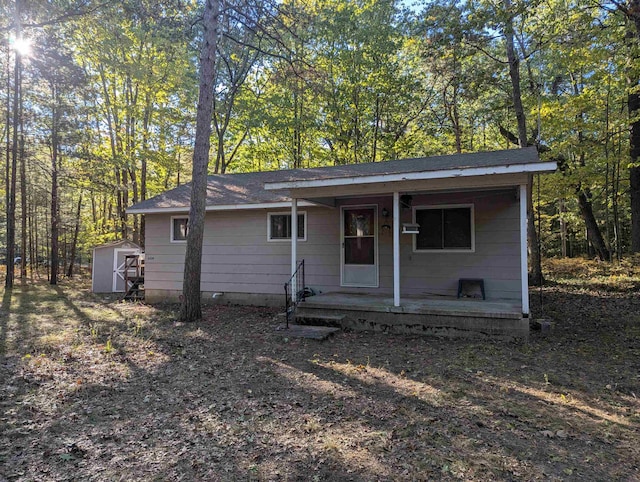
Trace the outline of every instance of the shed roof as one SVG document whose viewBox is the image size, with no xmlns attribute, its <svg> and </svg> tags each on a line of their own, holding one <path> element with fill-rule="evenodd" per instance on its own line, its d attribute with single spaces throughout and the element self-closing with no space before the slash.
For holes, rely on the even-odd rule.
<svg viewBox="0 0 640 482">
<path fill-rule="evenodd" d="M 115 248 L 122 245 L 129 245 L 140 248 L 139 247 L 136 243 L 128 240 L 116 240 L 114 241 L 108 242 L 101 245 L 96 246 L 93 248 L 94 250 L 98 249 L 102 249 Z"/>
<path fill-rule="evenodd" d="M 287 189 L 321 184 L 334 185 L 373 182 L 380 180 L 401 181 L 413 175 L 428 177 L 454 177 L 468 175 L 493 174 L 496 168 L 509 168 L 516 172 L 535 172 L 555 170 L 555 163 L 544 163 L 540 161 L 535 147 L 529 148 L 439 156 L 315 168 L 234 174 L 212 175 L 208 176 L 206 205 L 210 209 L 241 209 L 283 206 L 288 205 L 290 199 Z M 128 213 L 134 214 L 158 212 L 187 212 L 190 202 L 191 184 L 186 184 L 136 204 L 127 209 Z"/>
</svg>

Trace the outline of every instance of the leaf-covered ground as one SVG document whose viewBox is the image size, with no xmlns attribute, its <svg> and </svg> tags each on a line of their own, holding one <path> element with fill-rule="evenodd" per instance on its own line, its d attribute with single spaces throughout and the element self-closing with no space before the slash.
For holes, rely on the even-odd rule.
<svg viewBox="0 0 640 482">
<path fill-rule="evenodd" d="M 44 285 L 28 285 L 4 294 L 0 315 L 0 480 L 357 480 L 639 480 L 640 468 L 640 294 L 626 290 L 597 290 L 563 282 L 543 290 L 544 316 L 555 323 L 551 334 L 532 333 L 528 343 L 476 342 L 344 332 L 325 342 L 290 339 L 276 327 L 273 310 L 243 307 L 208 307 L 205 321 L 195 324 L 176 324 L 174 307 L 156 307 L 105 300 L 72 283 L 55 288 Z M 531 293 L 536 313 L 541 313 L 537 291 Z"/>
</svg>

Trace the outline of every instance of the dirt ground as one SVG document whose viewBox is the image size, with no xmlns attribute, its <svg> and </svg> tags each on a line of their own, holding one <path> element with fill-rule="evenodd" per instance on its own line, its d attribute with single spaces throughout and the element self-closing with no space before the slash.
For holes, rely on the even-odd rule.
<svg viewBox="0 0 640 482">
<path fill-rule="evenodd" d="M 342 481 L 415 480 L 640 480 L 640 296 L 637 285 L 620 289 L 563 282 L 544 289 L 542 311 L 537 292 L 532 292 L 533 310 L 555 323 L 550 334 L 533 332 L 528 343 L 476 342 L 364 333 L 341 333 L 324 342 L 295 339 L 273 329 L 279 323 L 273 310 L 247 307 L 209 307 L 203 322 L 192 324 L 175 323 L 175 306 L 153 307 L 96 297 L 75 282 L 53 288 L 43 284 L 21 286 L 3 295 L 0 311 L 0 480 L 186 480 Z"/>
</svg>

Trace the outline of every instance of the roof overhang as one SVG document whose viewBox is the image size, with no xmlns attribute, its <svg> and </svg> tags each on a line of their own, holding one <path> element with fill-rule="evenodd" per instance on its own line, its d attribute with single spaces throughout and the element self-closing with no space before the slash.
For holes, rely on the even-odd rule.
<svg viewBox="0 0 640 482">
<path fill-rule="evenodd" d="M 105 243 L 101 245 L 95 246 L 92 249 L 93 251 L 103 249 L 116 248 L 123 245 L 132 245 L 139 249 L 140 247 L 135 243 L 131 241 L 127 240 L 117 240 L 119 241 L 114 241 Z"/>
<path fill-rule="evenodd" d="M 205 212 L 220 211 L 249 210 L 254 209 L 278 209 L 291 207 L 291 202 L 284 201 L 282 202 L 259 203 L 247 204 L 219 205 L 212 205 L 205 208 Z M 190 210 L 190 206 L 178 206 L 176 207 L 170 207 L 139 209 L 127 209 L 125 213 L 129 214 L 188 214 Z M 298 207 L 313 207 L 317 206 L 324 207 L 328 206 L 322 202 L 302 201 L 302 200 L 298 202 Z"/>
<path fill-rule="evenodd" d="M 392 173 L 376 175 L 360 175 L 348 177 L 305 179 L 295 179 L 287 181 L 271 182 L 265 183 L 265 190 L 284 190 L 318 188 L 373 184 L 391 183 L 407 181 L 413 181 L 485 176 L 531 173 L 554 172 L 557 168 L 557 164 L 554 160 L 547 162 L 539 162 L 476 168 L 461 168 L 448 170 L 430 171 L 422 171 L 402 173 Z"/>
</svg>

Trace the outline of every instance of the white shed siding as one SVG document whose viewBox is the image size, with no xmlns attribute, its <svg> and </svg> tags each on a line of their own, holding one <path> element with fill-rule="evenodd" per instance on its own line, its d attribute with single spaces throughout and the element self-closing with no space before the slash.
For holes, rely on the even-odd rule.
<svg viewBox="0 0 640 482">
<path fill-rule="evenodd" d="M 473 203 L 475 219 L 475 253 L 414 253 L 412 235 L 401 235 L 401 295 L 456 295 L 458 278 L 484 278 L 488 299 L 520 299 L 520 260 L 518 206 L 514 189 L 497 191 L 479 191 L 458 193 L 414 195 L 412 206 L 463 203 Z M 383 218 L 382 209 L 392 212 L 392 199 L 390 195 L 339 200 L 337 208 L 301 208 L 307 215 L 307 241 L 298 243 L 298 258 L 305 260 L 306 284 L 319 291 L 353 291 L 393 293 L 393 238 L 391 230 L 381 231 L 382 224 L 392 224 L 391 216 Z M 207 214 L 203 252 L 202 290 L 258 294 L 280 294 L 290 273 L 290 242 L 267 242 L 267 209 L 257 210 L 211 212 Z M 340 205 L 378 204 L 379 288 L 340 288 Z M 147 215 L 146 234 L 145 289 L 179 291 L 182 287 L 185 243 L 170 243 L 169 234 L 170 215 Z M 401 209 L 401 222 L 412 222 L 412 209 Z"/>
<path fill-rule="evenodd" d="M 109 293 L 113 292 L 113 275 L 114 253 L 113 247 L 107 248 L 95 248 L 93 253 L 92 276 L 92 291 L 95 293 Z"/>
<path fill-rule="evenodd" d="M 119 242 L 114 242 L 95 247 L 93 251 L 92 266 L 92 291 L 95 293 L 113 293 L 114 268 L 114 257 L 116 249 L 124 249 L 137 250 L 140 246 L 128 241 L 123 241 Z"/>
</svg>

